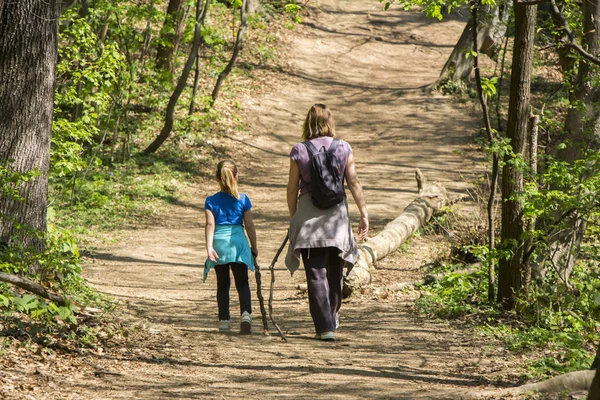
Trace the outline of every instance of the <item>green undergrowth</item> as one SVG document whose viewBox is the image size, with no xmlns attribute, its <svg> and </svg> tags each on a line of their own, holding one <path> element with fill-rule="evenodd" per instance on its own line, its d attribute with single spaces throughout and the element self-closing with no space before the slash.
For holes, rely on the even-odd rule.
<svg viewBox="0 0 600 400">
<path fill-rule="evenodd" d="M 516 311 L 509 313 L 503 312 L 496 304 L 488 302 L 488 272 L 485 266 L 473 273 L 455 272 L 465 267 L 462 263 L 448 263 L 435 267 L 438 272 L 448 272 L 442 279 L 420 287 L 421 295 L 416 302 L 417 309 L 422 313 L 435 318 L 465 322 L 475 330 L 500 340 L 509 351 L 526 359 L 522 374 L 524 378 L 540 378 L 556 374 L 589 368 L 595 354 L 597 344 L 600 340 L 600 275 L 598 271 L 598 259 L 581 260 L 576 266 L 571 281 L 572 289 L 567 289 L 553 271 L 547 271 L 545 283 L 533 283 L 528 295 L 519 298 Z"/>
</svg>

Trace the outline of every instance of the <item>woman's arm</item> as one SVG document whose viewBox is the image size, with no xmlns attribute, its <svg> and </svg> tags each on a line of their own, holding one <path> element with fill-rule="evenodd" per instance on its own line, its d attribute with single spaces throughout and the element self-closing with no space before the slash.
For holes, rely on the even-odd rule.
<svg viewBox="0 0 600 400">
<path fill-rule="evenodd" d="M 359 239 L 364 240 L 368 232 L 369 226 L 368 214 L 367 211 L 362 188 L 357 176 L 355 162 L 352 152 L 347 159 L 345 174 L 348 185 L 361 216 L 358 229 L 358 235 Z"/>
<path fill-rule="evenodd" d="M 289 176 L 287 188 L 287 201 L 289 213 L 291 219 L 293 217 L 297 209 L 298 196 L 299 186 L 300 177 L 299 168 L 296 162 L 292 160 L 290 160 Z"/>
<path fill-rule="evenodd" d="M 213 244 L 215 228 L 215 220 L 214 216 L 211 211 L 205 209 L 205 214 L 206 224 L 205 229 L 206 245 L 207 255 L 210 260 L 215 262 L 219 259 L 218 255 L 214 249 Z"/>
<path fill-rule="evenodd" d="M 252 213 L 250 209 L 244 213 L 244 225 L 250 241 L 252 254 L 256 257 L 258 256 L 257 242 L 255 226 L 253 222 Z"/>
</svg>

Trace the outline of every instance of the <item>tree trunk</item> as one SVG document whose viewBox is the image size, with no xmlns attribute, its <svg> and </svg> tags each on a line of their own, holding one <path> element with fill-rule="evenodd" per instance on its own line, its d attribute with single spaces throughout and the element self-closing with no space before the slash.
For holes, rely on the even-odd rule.
<svg viewBox="0 0 600 400">
<path fill-rule="evenodd" d="M 247 0 L 246 9 L 246 13 L 251 14 L 258 12 L 260 9 L 260 1 L 258 0 Z"/>
<path fill-rule="evenodd" d="M 4 194 L 0 195 L 0 241 L 6 243 L 16 239 L 17 224 L 33 230 L 25 233 L 25 237 L 18 238 L 23 241 L 20 245 L 33 247 L 39 249 L 43 247 L 43 240 L 34 238 L 33 232 L 46 232 L 49 156 L 52 124 L 55 75 L 58 51 L 58 28 L 60 9 L 60 2 L 56 0 L 22 0 L 0 3 L 0 165 L 18 173 L 39 172 L 39 176 L 19 186 L 19 194 L 25 201 L 20 201 Z"/>
<path fill-rule="evenodd" d="M 499 156 L 497 152 L 492 153 L 492 167 L 490 183 L 490 192 L 487 204 L 488 234 L 488 250 L 491 255 L 494 251 L 495 247 L 495 207 L 499 173 Z M 495 140 L 494 134 L 491 125 L 487 100 L 483 92 L 479 64 L 479 54 L 473 57 L 476 84 L 479 98 L 482 110 L 484 124 L 487 136 L 491 147 Z M 495 270 L 495 259 L 490 256 L 488 268 L 488 299 L 491 303 L 495 298 L 496 277 Z M 476 0 L 471 8 L 472 17 L 471 20 L 476 22 L 473 27 L 472 36 L 474 50 L 479 48 L 478 40 L 479 22 L 478 12 L 481 6 L 481 0 Z"/>
<path fill-rule="evenodd" d="M 185 0 L 169 0 L 164 23 L 159 36 L 157 51 L 156 62 L 157 68 L 167 71 L 172 72 L 173 64 L 173 57 L 175 49 L 181 37 L 183 30 L 179 29 L 183 20 Z"/>
<path fill-rule="evenodd" d="M 345 279 L 344 292 L 345 297 L 349 296 L 355 288 L 368 284 L 371 280 L 370 269 L 376 261 L 381 259 L 395 251 L 411 236 L 421 227 L 427 223 L 435 211 L 448 203 L 448 199 L 444 188 L 434 183 L 428 183 L 417 168 L 416 175 L 419 191 L 418 197 L 410 203 L 400 216 L 387 224 L 381 232 L 365 241 L 359 248 L 359 257 L 354 267 L 350 270 Z"/>
<path fill-rule="evenodd" d="M 164 142 L 169 136 L 173 128 L 175 107 L 187 83 L 188 77 L 198 54 L 198 50 L 202 40 L 201 33 L 203 22 L 210 4 L 210 0 L 197 0 L 196 11 L 196 23 L 194 35 L 194 41 L 187 61 L 174 91 L 169 100 L 165 115 L 165 122 L 161 131 L 157 137 L 144 151 L 144 153 L 154 153 Z"/>
<path fill-rule="evenodd" d="M 232 56 L 229 62 L 223 71 L 219 75 L 211 96 L 212 96 L 212 106 L 216 101 L 221 87 L 226 78 L 232 70 L 237 58 L 242 45 L 243 37 L 245 31 L 247 26 L 246 17 L 246 8 L 247 0 L 243 0 L 243 2 L 240 10 L 240 14 L 241 24 L 236 36 L 236 40 L 233 51 Z"/>
<path fill-rule="evenodd" d="M 564 126 L 564 136 L 557 139 L 557 143 L 566 141 L 570 144 L 566 148 L 554 151 L 557 159 L 571 164 L 583 158 L 585 149 L 591 146 L 597 147 L 598 140 L 594 140 L 594 129 L 599 118 L 598 111 L 595 103 L 600 93 L 599 88 L 593 84 L 599 75 L 598 68 L 584 58 L 580 58 L 577 74 L 573 83 L 574 88 L 569 101 L 573 106 L 569 107 Z M 568 287 L 569 279 L 579 252 L 580 245 L 586 231 L 586 222 L 579 213 L 575 212 L 556 228 L 558 233 L 549 237 L 549 258 Z M 594 55 L 600 54 L 600 0 L 590 0 L 582 3 L 584 22 L 583 30 L 584 34 L 584 40 L 583 45 L 587 52 Z M 566 210 L 559 210 L 556 215 L 562 215 Z"/>
<path fill-rule="evenodd" d="M 523 157 L 528 130 L 528 124 L 530 109 L 530 95 L 531 69 L 533 57 L 536 22 L 536 5 L 526 4 L 516 2 L 514 7 L 515 13 L 515 40 L 512 67 L 507 132 L 507 137 L 510 141 L 514 155 L 506 154 L 504 160 L 502 183 L 502 217 L 501 240 L 502 248 L 510 253 L 509 256 L 501 258 L 499 262 L 498 293 L 498 301 L 506 309 L 510 310 L 514 308 L 516 295 L 520 290 L 522 281 L 521 270 L 524 225 L 521 200 L 513 197 L 523 191 L 523 172 L 519 166 L 515 164 L 515 157 Z"/>
<path fill-rule="evenodd" d="M 494 7 L 487 7 L 484 13 L 479 13 L 478 19 L 480 28 L 477 33 L 478 51 L 493 58 L 497 55 L 502 45 L 502 41 L 506 34 L 507 28 L 507 22 L 510 14 L 509 10 L 512 4 L 512 0 L 506 0 L 502 6 L 499 4 Z M 473 32 L 473 19 L 469 19 L 464 29 L 462 34 L 445 64 L 436 83 L 438 85 L 442 84 L 448 81 L 459 82 L 466 82 L 470 77 L 474 67 L 474 62 L 473 57 L 467 57 L 465 53 L 474 49 Z"/>
<path fill-rule="evenodd" d="M 599 374 L 600 368 L 598 371 L 597 369 L 593 379 L 588 393 L 587 400 L 600 400 L 600 372 Z"/>
</svg>

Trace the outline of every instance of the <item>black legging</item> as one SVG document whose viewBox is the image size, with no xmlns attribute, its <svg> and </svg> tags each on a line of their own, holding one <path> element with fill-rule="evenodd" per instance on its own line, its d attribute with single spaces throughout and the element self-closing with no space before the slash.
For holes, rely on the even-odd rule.
<svg viewBox="0 0 600 400">
<path fill-rule="evenodd" d="M 248 269 L 246 265 L 242 263 L 232 263 L 223 265 L 215 265 L 215 269 L 217 280 L 217 297 L 219 316 L 219 320 L 230 320 L 230 310 L 229 312 L 230 300 L 229 291 L 231 282 L 229 273 L 230 267 L 234 277 L 236 288 L 239 296 L 240 308 L 241 308 L 240 315 L 245 311 L 251 314 L 251 295 L 248 278 Z"/>
</svg>

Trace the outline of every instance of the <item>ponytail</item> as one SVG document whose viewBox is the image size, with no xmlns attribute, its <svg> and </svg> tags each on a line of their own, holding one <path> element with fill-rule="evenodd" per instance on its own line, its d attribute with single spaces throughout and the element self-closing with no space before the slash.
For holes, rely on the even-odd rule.
<svg viewBox="0 0 600 400">
<path fill-rule="evenodd" d="M 238 173 L 237 168 L 234 162 L 230 160 L 221 160 L 217 166 L 216 177 L 219 183 L 221 190 L 222 191 L 230 194 L 239 200 L 239 196 L 236 177 Z"/>
</svg>

